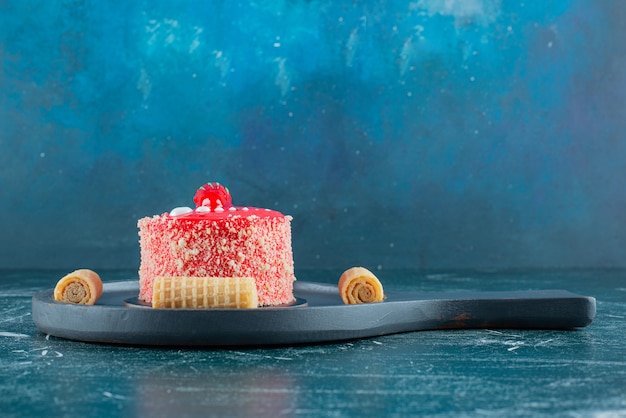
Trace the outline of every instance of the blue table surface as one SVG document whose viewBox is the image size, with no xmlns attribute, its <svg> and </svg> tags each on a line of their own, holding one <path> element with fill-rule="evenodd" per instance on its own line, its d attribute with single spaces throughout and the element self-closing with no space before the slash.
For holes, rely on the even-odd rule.
<svg viewBox="0 0 626 418">
<path fill-rule="evenodd" d="M 0 356 L 0 415 L 5 416 L 267 416 L 279 417 L 360 416 L 603 416 L 626 416 L 626 345 L 623 340 L 626 321 L 626 270 L 430 271 L 384 270 L 377 272 L 386 289 L 420 291 L 561 289 L 597 298 L 597 317 L 589 327 L 570 331 L 482 330 L 423 331 L 327 344 L 288 347 L 209 349 L 156 348 L 91 344 L 60 339 L 39 332 L 31 317 L 31 297 L 39 291 L 52 288 L 65 271 L 0 271 Z M 341 271 L 297 271 L 298 280 L 336 283 Z M 105 282 L 136 279 L 137 271 L 98 271 Z"/>
</svg>

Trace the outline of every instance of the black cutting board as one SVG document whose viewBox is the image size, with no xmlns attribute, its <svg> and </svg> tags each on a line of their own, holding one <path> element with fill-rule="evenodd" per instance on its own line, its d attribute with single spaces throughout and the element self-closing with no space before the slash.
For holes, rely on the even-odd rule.
<svg viewBox="0 0 626 418">
<path fill-rule="evenodd" d="M 581 296 L 562 290 L 545 290 L 490 292 L 465 291 L 432 293 L 386 292 L 387 297 L 384 302 L 355 305 L 343 305 L 336 286 L 317 283 L 296 281 L 294 288 L 296 303 L 290 306 L 268 307 L 253 309 L 154 309 L 137 302 L 138 280 L 119 282 L 105 283 L 102 297 L 92 306 L 54 302 L 52 289 L 37 293 L 32 300 L 33 320 L 41 332 L 66 339 L 91 342 L 157 346 L 253 346 L 307 344 L 363 338 L 395 333 L 428 330 L 485 328 L 494 329 L 573 329 L 589 325 L 595 317 L 597 303 L 593 297 Z"/>
</svg>

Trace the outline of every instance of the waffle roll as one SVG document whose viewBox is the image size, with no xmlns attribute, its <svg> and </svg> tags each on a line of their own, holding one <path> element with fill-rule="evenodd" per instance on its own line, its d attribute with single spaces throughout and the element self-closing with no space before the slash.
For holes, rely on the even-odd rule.
<svg viewBox="0 0 626 418">
<path fill-rule="evenodd" d="M 54 300 L 62 302 L 80 304 L 93 305 L 101 297 L 103 286 L 102 281 L 97 273 L 88 269 L 78 269 L 66 275 L 59 280 L 54 289 Z"/>
<path fill-rule="evenodd" d="M 345 271 L 341 276 L 339 280 L 338 287 L 341 298 L 345 304 L 355 304 L 376 302 L 380 302 L 385 298 L 382 284 L 374 274 L 366 268 L 360 267 L 354 267 Z"/>
</svg>

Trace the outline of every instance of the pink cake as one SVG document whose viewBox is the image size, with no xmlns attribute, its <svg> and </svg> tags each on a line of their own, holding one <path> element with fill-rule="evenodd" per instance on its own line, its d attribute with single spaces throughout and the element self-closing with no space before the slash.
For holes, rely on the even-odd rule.
<svg viewBox="0 0 626 418">
<path fill-rule="evenodd" d="M 139 299 L 149 303 L 152 301 L 153 281 L 158 276 L 254 277 L 261 306 L 287 304 L 294 302 L 293 289 L 294 273 L 291 240 L 291 217 L 272 210 L 247 207 L 233 206 L 228 189 L 218 183 L 210 183 L 201 187 L 194 198 L 197 208 L 178 207 L 168 213 L 143 218 L 138 221 L 141 257 L 139 273 L 140 288 Z"/>
</svg>

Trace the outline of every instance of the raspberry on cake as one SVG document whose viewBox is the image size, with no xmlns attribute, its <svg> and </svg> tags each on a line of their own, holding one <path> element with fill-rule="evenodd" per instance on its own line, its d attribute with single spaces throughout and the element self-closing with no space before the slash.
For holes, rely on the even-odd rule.
<svg viewBox="0 0 626 418">
<path fill-rule="evenodd" d="M 293 290 L 294 272 L 291 239 L 291 217 L 276 211 L 251 207 L 233 206 L 231 196 L 227 188 L 218 183 L 207 183 L 198 189 L 194 198 L 197 208 L 179 207 L 161 215 L 143 218 L 138 221 L 141 262 L 139 272 L 140 290 L 139 299 L 151 304 L 153 295 L 153 284 L 156 277 L 251 277 L 255 279 L 260 306 L 288 304 L 294 301 Z"/>
</svg>

